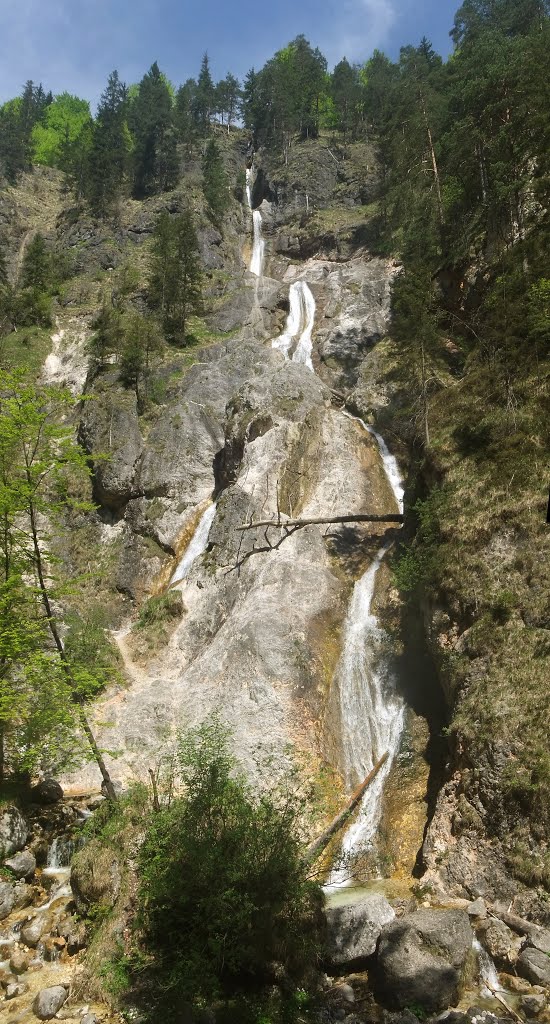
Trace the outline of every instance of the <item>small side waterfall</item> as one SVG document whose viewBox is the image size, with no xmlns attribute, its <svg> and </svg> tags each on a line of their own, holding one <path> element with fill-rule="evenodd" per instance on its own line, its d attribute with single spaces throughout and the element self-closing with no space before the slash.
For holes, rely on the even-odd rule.
<svg viewBox="0 0 550 1024">
<path fill-rule="evenodd" d="M 502 992 L 504 991 L 499 979 L 495 964 L 487 951 L 486 951 L 477 938 L 473 939 L 473 948 L 477 956 L 480 987 L 480 993 L 485 999 L 493 996 L 494 992 Z"/>
<path fill-rule="evenodd" d="M 314 370 L 311 358 L 312 348 L 312 334 L 315 318 L 316 306 L 314 297 L 309 287 L 305 281 L 297 281 L 290 286 L 289 295 L 290 309 L 283 334 L 272 341 L 272 347 L 278 349 L 283 352 L 285 358 L 290 358 L 291 347 L 296 343 L 292 357 L 292 361 L 306 365 L 309 369 Z"/>
<path fill-rule="evenodd" d="M 208 540 L 211 527 L 216 514 L 216 505 L 211 503 L 203 514 L 191 539 L 177 567 L 170 580 L 170 585 L 183 581 L 188 574 L 195 560 L 203 554 L 208 544 Z"/>
<path fill-rule="evenodd" d="M 249 269 L 254 274 L 259 277 L 263 276 L 263 271 L 265 247 L 265 242 L 262 236 L 262 218 L 260 210 L 252 210 L 251 169 L 246 168 L 246 192 L 248 204 L 253 216 L 253 250 Z"/>
</svg>

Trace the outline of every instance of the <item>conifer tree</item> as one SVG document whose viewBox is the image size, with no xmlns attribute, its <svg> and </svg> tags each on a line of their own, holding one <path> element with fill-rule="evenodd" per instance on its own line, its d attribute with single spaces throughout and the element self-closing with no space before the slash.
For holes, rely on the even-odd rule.
<svg viewBox="0 0 550 1024">
<path fill-rule="evenodd" d="M 188 79 L 178 90 L 176 96 L 174 118 L 178 139 L 183 143 L 187 157 L 191 155 L 198 136 L 197 123 L 194 115 L 197 84 L 194 79 Z"/>
<path fill-rule="evenodd" d="M 182 345 L 186 344 L 186 329 L 189 316 L 200 311 L 202 304 L 202 272 L 198 240 L 191 213 L 187 210 L 182 214 L 172 219 L 165 212 L 160 217 L 155 231 L 149 287 L 149 302 L 152 308 L 160 312 L 165 333 L 170 340 Z"/>
<path fill-rule="evenodd" d="M 172 188 L 176 184 L 178 173 L 178 164 L 176 146 L 176 136 L 172 95 L 165 79 L 155 61 L 140 83 L 138 93 L 130 109 L 130 121 L 135 140 L 135 147 L 133 155 L 133 192 L 136 199 Z"/>
<path fill-rule="evenodd" d="M 215 88 L 210 71 L 208 55 L 209 54 L 205 53 L 202 60 L 194 101 L 193 113 L 194 119 L 198 129 L 203 135 L 207 132 L 215 106 Z"/>
<path fill-rule="evenodd" d="M 202 162 L 203 180 L 203 191 L 208 206 L 209 214 L 214 223 L 219 227 L 223 220 L 224 215 L 227 209 L 229 200 L 227 178 L 219 146 L 213 138 L 207 144 Z"/>
<path fill-rule="evenodd" d="M 127 90 L 116 70 L 109 75 L 107 86 L 100 99 L 89 155 L 84 190 L 92 211 L 97 217 L 102 217 L 113 211 L 115 204 L 123 193 L 127 171 L 130 140 L 126 122 L 127 104 Z"/>
<path fill-rule="evenodd" d="M 46 246 L 45 239 L 41 233 L 37 232 L 26 248 L 24 254 L 21 269 L 21 288 L 33 288 L 38 291 L 47 291 L 51 280 L 51 258 Z"/>
<path fill-rule="evenodd" d="M 240 82 L 229 72 L 225 79 L 221 80 L 217 85 L 215 91 L 215 101 L 216 111 L 220 117 L 222 124 L 226 123 L 228 133 L 237 114 L 241 96 Z"/>
</svg>

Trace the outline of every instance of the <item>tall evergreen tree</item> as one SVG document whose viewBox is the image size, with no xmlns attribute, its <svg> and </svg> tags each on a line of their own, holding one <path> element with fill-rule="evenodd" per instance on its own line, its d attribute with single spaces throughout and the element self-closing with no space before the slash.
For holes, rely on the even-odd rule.
<svg viewBox="0 0 550 1024">
<path fill-rule="evenodd" d="M 149 302 L 152 308 L 160 311 L 166 336 L 181 346 L 187 343 L 186 332 L 189 316 L 200 312 L 202 305 L 202 271 L 197 234 L 190 211 L 186 211 L 173 219 L 164 213 L 160 217 L 155 231 L 151 272 L 149 283 Z"/>
<path fill-rule="evenodd" d="M 222 124 L 226 123 L 228 134 L 238 112 L 241 95 L 240 82 L 229 72 L 225 79 L 221 80 L 217 85 L 215 91 L 215 101 L 216 111 L 221 120 Z"/>
<path fill-rule="evenodd" d="M 51 281 L 52 271 L 51 258 L 46 246 L 45 239 L 41 233 L 37 232 L 27 246 L 24 253 L 21 269 L 21 287 L 34 289 L 40 291 L 46 291 Z"/>
<path fill-rule="evenodd" d="M 197 84 L 194 79 L 188 79 L 178 90 L 176 96 L 174 117 L 177 136 L 183 144 L 185 153 L 190 157 L 198 136 L 197 122 L 194 115 Z"/>
<path fill-rule="evenodd" d="M 196 124 L 201 133 L 205 134 L 210 124 L 211 118 L 215 108 L 215 89 L 210 70 L 208 55 L 206 52 L 203 57 L 197 82 L 197 86 L 194 99 L 193 115 Z"/>
<path fill-rule="evenodd" d="M 141 198 L 172 188 L 177 181 L 178 167 L 173 98 L 165 78 L 155 62 L 140 83 L 138 93 L 130 108 L 130 124 L 133 131 L 135 142 L 133 157 L 133 192 L 136 198 Z"/>
<path fill-rule="evenodd" d="M 215 140 L 211 139 L 207 144 L 202 162 L 203 180 L 203 190 L 210 216 L 216 225 L 220 226 L 228 206 L 229 199 L 227 178 L 220 149 Z"/>
<path fill-rule="evenodd" d="M 86 171 L 84 190 L 93 213 L 101 218 L 111 212 L 123 192 L 127 175 L 130 140 L 126 121 L 127 107 L 127 90 L 116 70 L 109 75 L 107 86 L 100 99 Z"/>
</svg>

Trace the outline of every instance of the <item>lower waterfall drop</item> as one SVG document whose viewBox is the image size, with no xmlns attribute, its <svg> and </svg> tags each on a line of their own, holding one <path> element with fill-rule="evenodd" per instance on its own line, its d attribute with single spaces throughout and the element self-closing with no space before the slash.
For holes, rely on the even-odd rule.
<svg viewBox="0 0 550 1024">
<path fill-rule="evenodd" d="M 208 540 L 211 527 L 216 514 L 216 504 L 211 504 L 202 515 L 195 531 L 177 567 L 170 580 L 170 585 L 182 582 L 187 576 L 195 560 L 203 554 L 208 544 Z"/>
</svg>

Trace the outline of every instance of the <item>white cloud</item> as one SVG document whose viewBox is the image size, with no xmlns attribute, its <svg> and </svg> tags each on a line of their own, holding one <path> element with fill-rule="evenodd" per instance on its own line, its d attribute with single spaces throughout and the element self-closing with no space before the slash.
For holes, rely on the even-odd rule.
<svg viewBox="0 0 550 1024">
<path fill-rule="evenodd" d="M 383 47 L 397 19 L 395 0 L 346 0 L 335 7 L 335 22 L 331 36 L 322 48 L 330 61 L 333 65 L 345 56 L 350 62 L 366 60 L 374 49 Z"/>
</svg>

